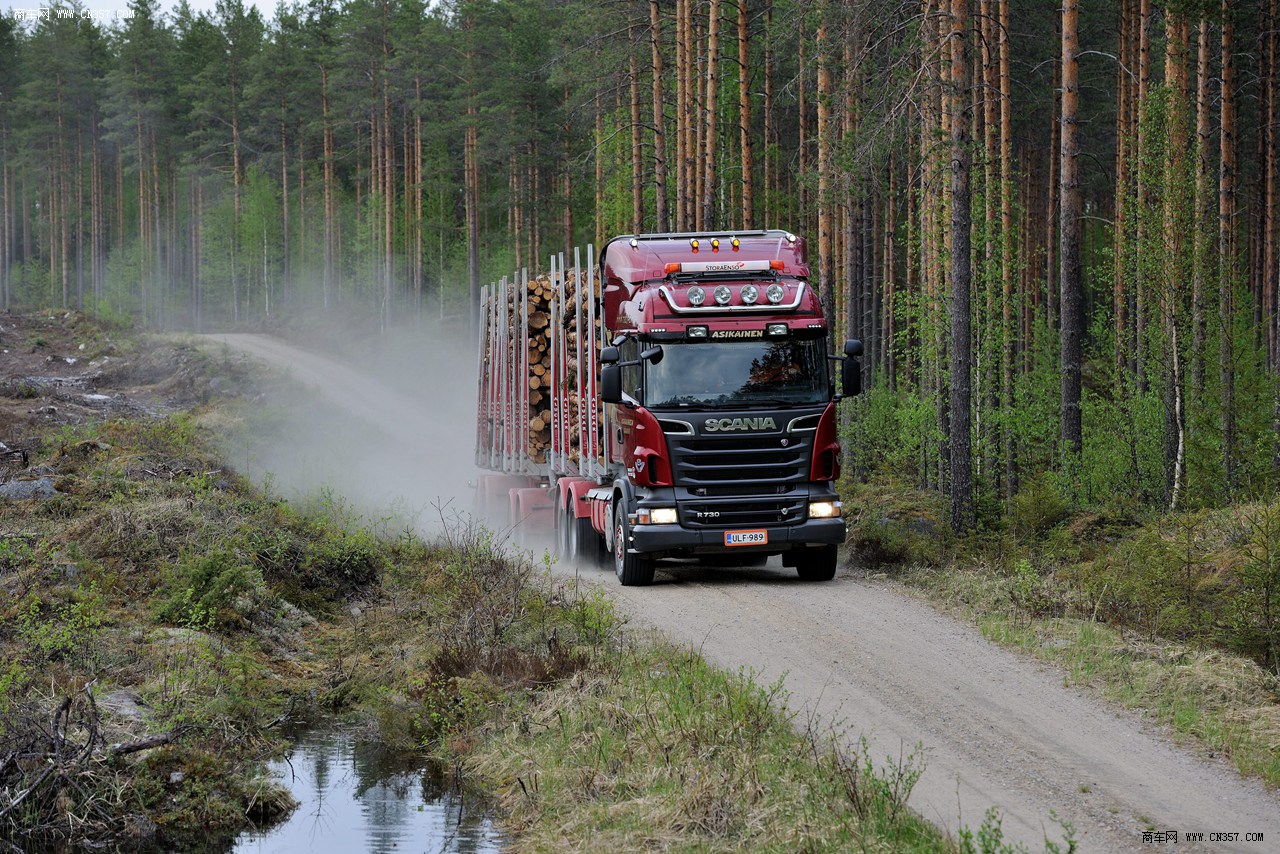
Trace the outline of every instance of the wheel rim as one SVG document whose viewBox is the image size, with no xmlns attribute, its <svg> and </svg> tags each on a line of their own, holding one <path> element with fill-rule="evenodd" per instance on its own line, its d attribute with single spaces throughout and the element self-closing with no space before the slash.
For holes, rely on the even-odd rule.
<svg viewBox="0 0 1280 854">
<path fill-rule="evenodd" d="M 624 573 L 625 555 L 625 551 L 626 547 L 625 543 L 623 522 L 620 514 L 615 514 L 615 521 L 614 551 L 615 565 L 615 571 L 620 579 Z"/>
</svg>

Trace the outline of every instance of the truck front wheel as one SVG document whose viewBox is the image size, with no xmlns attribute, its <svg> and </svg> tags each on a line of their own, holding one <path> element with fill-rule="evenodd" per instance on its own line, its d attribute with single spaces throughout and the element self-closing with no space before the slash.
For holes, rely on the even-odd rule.
<svg viewBox="0 0 1280 854">
<path fill-rule="evenodd" d="M 826 545 L 821 547 L 804 549 L 796 553 L 796 568 L 800 579 L 804 581 L 829 581 L 834 578 L 837 566 L 837 545 Z"/>
<path fill-rule="evenodd" d="M 630 553 L 627 548 L 630 537 L 629 525 L 624 508 L 620 505 L 615 507 L 614 516 L 614 559 L 616 575 L 623 586 L 644 586 L 652 583 L 655 572 L 655 561 L 646 555 Z"/>
</svg>

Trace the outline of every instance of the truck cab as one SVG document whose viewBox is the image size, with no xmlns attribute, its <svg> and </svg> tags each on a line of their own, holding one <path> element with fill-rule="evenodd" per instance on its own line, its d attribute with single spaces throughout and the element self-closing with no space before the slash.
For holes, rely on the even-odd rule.
<svg viewBox="0 0 1280 854">
<path fill-rule="evenodd" d="M 803 241 L 784 231 L 710 234 L 640 235 L 614 238 L 601 251 L 602 315 L 610 345 L 601 351 L 600 398 L 604 402 L 610 482 L 591 490 L 593 527 L 602 533 L 622 584 L 648 584 L 657 558 L 674 557 L 743 565 L 778 554 L 806 580 L 827 580 L 835 576 L 837 547 L 846 533 L 835 485 L 840 472 L 840 450 L 836 428 L 836 401 L 860 390 L 859 342 L 847 341 L 842 356 L 828 356 L 828 333 L 818 296 L 810 285 Z M 832 375 L 842 375 L 840 395 Z"/>
</svg>

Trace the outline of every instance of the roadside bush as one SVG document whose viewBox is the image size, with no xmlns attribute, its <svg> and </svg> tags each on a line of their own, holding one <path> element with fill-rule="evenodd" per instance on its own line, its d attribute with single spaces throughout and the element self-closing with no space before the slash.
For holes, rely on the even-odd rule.
<svg viewBox="0 0 1280 854">
<path fill-rule="evenodd" d="M 1280 501 L 1247 512 L 1244 518 L 1248 540 L 1242 547 L 1243 557 L 1236 570 L 1239 589 L 1231 610 L 1232 623 L 1236 628 L 1237 642 L 1249 652 L 1262 660 L 1272 673 L 1280 675 Z"/>
<path fill-rule="evenodd" d="M 942 522 L 941 498 L 938 494 L 913 488 L 891 478 L 882 477 L 869 484 L 842 484 L 841 492 L 849 525 L 848 543 L 858 560 L 869 566 L 907 566 L 914 565 L 937 566 L 944 561 L 951 542 L 949 529 Z"/>
<path fill-rule="evenodd" d="M 1009 514 L 1010 528 L 1025 542 L 1042 535 L 1066 519 L 1069 512 L 1068 502 L 1046 478 L 1036 478 L 1027 482 L 1010 501 Z"/>
<path fill-rule="evenodd" d="M 349 592 L 375 580 L 387 565 L 384 549 L 371 532 L 364 528 L 337 528 L 327 525 L 310 525 L 308 533 L 310 537 L 305 550 L 302 567 L 303 577 L 315 586 L 331 588 L 339 592 Z"/>
<path fill-rule="evenodd" d="M 65 660 L 90 647 L 103 625 L 104 605 L 95 587 L 90 585 L 66 591 L 66 598 L 58 602 L 56 598 L 60 591 L 47 591 L 41 596 L 33 596 L 20 611 L 18 617 L 18 634 L 42 660 Z"/>
<path fill-rule="evenodd" d="M 226 630 L 244 627 L 261 611 L 270 597 L 260 570 L 231 551 L 214 551 L 207 554 L 189 556 L 173 573 L 169 593 L 161 602 L 156 615 L 166 623 L 196 629 L 216 628 Z"/>
</svg>

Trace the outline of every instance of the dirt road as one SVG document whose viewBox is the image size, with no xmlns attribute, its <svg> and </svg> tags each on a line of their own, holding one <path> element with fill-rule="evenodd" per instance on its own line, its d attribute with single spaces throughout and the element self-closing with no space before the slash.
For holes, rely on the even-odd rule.
<svg viewBox="0 0 1280 854">
<path fill-rule="evenodd" d="M 765 569 L 709 570 L 683 567 L 661 572 L 652 588 L 620 588 L 609 571 L 558 566 L 555 572 L 605 586 L 638 621 L 659 628 L 725 669 L 749 668 L 765 684 L 783 676 L 794 707 L 844 723 L 854 738 L 865 733 L 873 760 L 900 759 L 921 744 L 926 767 L 909 801 L 925 817 L 954 832 L 961 824 L 976 828 L 990 805 L 999 808 L 1006 838 L 1038 851 L 1047 838 L 1060 841 L 1064 834 L 1054 815 L 1073 826 L 1082 851 L 1151 851 L 1165 846 L 1143 838 L 1144 831 L 1177 832 L 1177 851 L 1273 851 L 1280 842 L 1280 800 L 1257 782 L 1242 780 L 1227 764 L 1200 761 L 1136 718 L 1063 686 L 1062 675 L 987 643 L 975 630 L 904 595 L 890 583 L 860 580 L 846 569 L 830 584 L 802 584 L 774 558 Z M 282 366 L 340 406 L 384 427 L 388 441 L 437 450 L 398 459 L 425 459 L 422 481 L 428 491 L 471 478 L 470 368 L 459 358 L 453 370 L 423 371 L 420 393 L 406 394 L 327 358 L 257 336 L 220 336 L 218 340 Z M 1214 833 L 1237 834 L 1237 841 L 1209 840 Z M 1187 833 L 1204 833 L 1205 843 L 1189 843 Z M 1264 841 L 1246 841 L 1246 834 L 1264 834 Z"/>
</svg>

